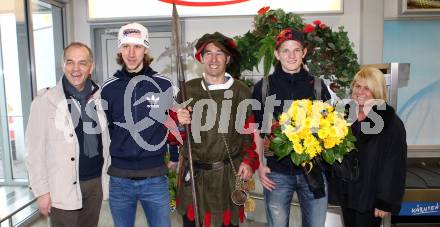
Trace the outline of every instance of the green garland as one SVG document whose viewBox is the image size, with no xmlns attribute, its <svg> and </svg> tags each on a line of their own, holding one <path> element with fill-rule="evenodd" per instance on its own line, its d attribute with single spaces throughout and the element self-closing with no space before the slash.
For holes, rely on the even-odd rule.
<svg viewBox="0 0 440 227">
<path fill-rule="evenodd" d="M 357 56 L 353 49 L 353 45 L 350 41 L 343 27 L 339 27 L 338 31 L 334 31 L 329 27 L 317 20 L 310 24 L 305 24 L 303 20 L 299 15 L 292 13 L 286 13 L 281 9 L 269 10 L 269 7 L 263 7 L 254 18 L 254 30 L 249 31 L 242 36 L 235 37 L 238 49 L 241 53 L 240 68 L 241 73 L 246 70 L 252 71 L 255 67 L 259 72 L 258 65 L 263 60 L 263 72 L 264 76 L 268 75 L 272 66 L 276 63 L 276 59 L 274 55 L 276 35 L 282 30 L 289 27 L 298 30 L 304 31 L 308 49 L 308 53 L 306 57 L 306 63 L 309 70 L 312 75 L 321 76 L 332 81 L 331 88 L 341 97 L 345 96 L 349 88 L 355 74 L 359 69 L 359 65 L 357 61 Z"/>
</svg>

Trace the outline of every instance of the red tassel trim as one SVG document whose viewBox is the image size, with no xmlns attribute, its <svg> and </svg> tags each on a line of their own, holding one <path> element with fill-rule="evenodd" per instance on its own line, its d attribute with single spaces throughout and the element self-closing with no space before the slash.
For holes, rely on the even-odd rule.
<svg viewBox="0 0 440 227">
<path fill-rule="evenodd" d="M 239 210 L 239 217 L 240 223 L 243 223 L 245 215 L 244 208 L 245 207 L 240 207 Z"/>
<path fill-rule="evenodd" d="M 186 213 L 188 220 L 193 221 L 195 220 L 194 212 L 194 208 L 192 204 L 189 204 L 187 208 L 187 212 Z"/>
<path fill-rule="evenodd" d="M 207 211 L 204 215 L 204 227 L 210 227 L 211 223 L 211 214 L 208 212 Z"/>
<path fill-rule="evenodd" d="M 227 226 L 230 225 L 231 217 L 231 213 L 230 209 L 228 209 L 224 211 L 223 214 L 223 225 Z"/>
</svg>

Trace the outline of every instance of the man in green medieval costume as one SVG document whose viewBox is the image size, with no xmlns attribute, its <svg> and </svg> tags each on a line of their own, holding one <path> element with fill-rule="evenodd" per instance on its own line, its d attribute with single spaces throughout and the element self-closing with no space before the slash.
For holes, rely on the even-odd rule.
<svg viewBox="0 0 440 227">
<path fill-rule="evenodd" d="M 243 222 L 244 216 L 244 205 L 236 205 L 231 198 L 231 194 L 236 188 L 236 180 L 249 180 L 259 165 L 258 157 L 255 151 L 255 145 L 253 141 L 253 125 L 254 119 L 250 106 L 243 101 L 251 98 L 251 90 L 239 80 L 230 75 L 238 71 L 239 63 L 239 55 L 234 41 L 220 33 L 216 32 L 212 34 L 206 34 L 199 39 L 196 45 L 197 52 L 195 58 L 203 64 L 203 77 L 186 82 L 186 91 L 187 99 L 191 101 L 188 107 L 177 111 L 178 118 L 180 124 L 191 124 L 191 142 L 195 184 L 200 223 L 206 226 L 238 226 L 239 222 Z M 183 217 L 183 227 L 194 226 L 195 217 L 191 191 L 190 177 L 187 156 L 186 146 L 184 146 L 183 157 L 184 163 L 179 174 L 178 191 L 176 202 L 178 211 Z"/>
</svg>

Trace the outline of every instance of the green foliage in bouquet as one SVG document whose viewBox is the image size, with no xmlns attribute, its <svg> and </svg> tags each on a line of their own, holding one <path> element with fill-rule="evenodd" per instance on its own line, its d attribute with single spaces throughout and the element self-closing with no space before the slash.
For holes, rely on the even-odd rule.
<svg viewBox="0 0 440 227">
<path fill-rule="evenodd" d="M 272 10 L 267 7 L 263 7 L 254 18 L 254 29 L 241 36 L 235 37 L 238 48 L 241 54 L 240 67 L 241 72 L 248 70 L 252 71 L 255 67 L 259 72 L 258 65 L 263 60 L 263 72 L 264 76 L 268 75 L 272 66 L 276 63 L 276 59 L 274 55 L 276 35 L 282 30 L 289 27 L 297 30 L 304 31 L 308 49 L 308 53 L 306 57 L 306 64 L 311 74 L 315 76 L 321 76 L 332 81 L 332 88 L 341 98 L 345 95 L 355 74 L 359 69 L 359 65 L 357 61 L 357 56 L 353 49 L 353 45 L 350 41 L 342 26 L 335 32 L 329 27 L 317 20 L 310 24 L 306 24 L 299 15 L 292 13 L 287 13 L 280 9 Z"/>
</svg>

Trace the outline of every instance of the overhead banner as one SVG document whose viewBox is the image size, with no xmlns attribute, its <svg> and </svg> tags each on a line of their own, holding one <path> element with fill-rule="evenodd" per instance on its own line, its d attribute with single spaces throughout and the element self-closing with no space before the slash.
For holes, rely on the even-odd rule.
<svg viewBox="0 0 440 227">
<path fill-rule="evenodd" d="M 133 17 L 152 18 L 171 17 L 171 11 L 172 3 L 176 2 L 180 17 L 224 16 L 255 15 L 260 8 L 267 6 L 273 9 L 280 8 L 287 12 L 304 13 L 339 13 L 343 12 L 343 0 L 122 0 L 88 0 L 88 9 L 89 19 L 101 19 Z"/>
</svg>

